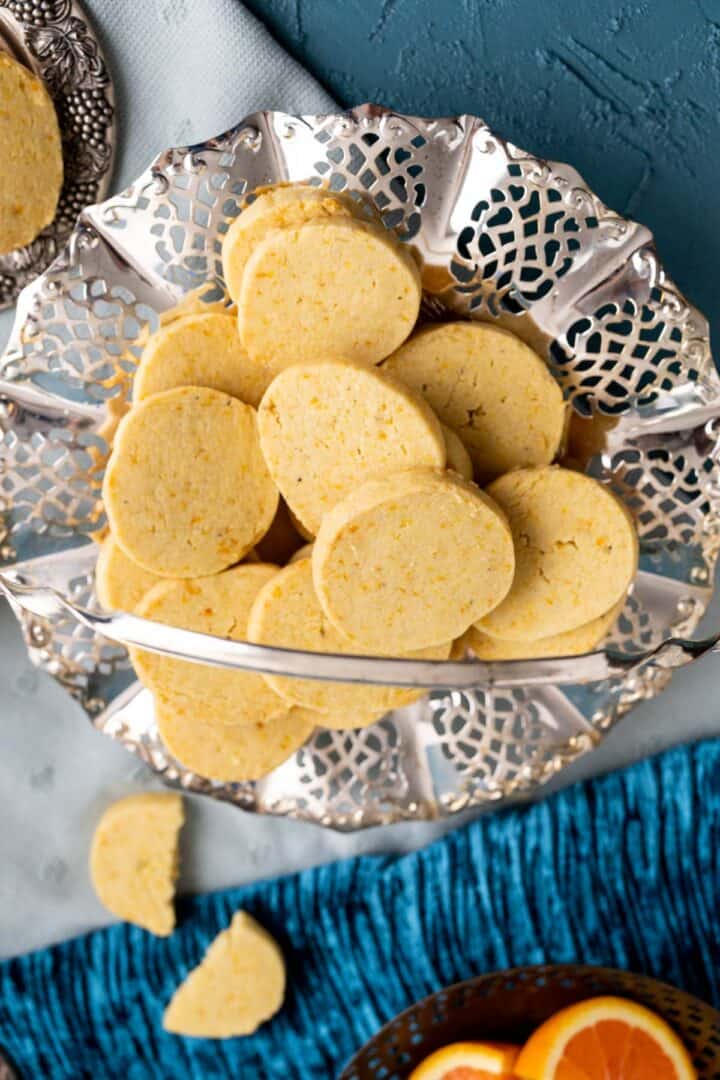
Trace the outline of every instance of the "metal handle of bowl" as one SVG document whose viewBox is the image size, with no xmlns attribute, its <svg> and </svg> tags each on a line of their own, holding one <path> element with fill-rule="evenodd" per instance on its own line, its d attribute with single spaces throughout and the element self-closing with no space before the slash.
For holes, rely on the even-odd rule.
<svg viewBox="0 0 720 1080">
<path fill-rule="evenodd" d="M 487 662 L 475 660 L 424 661 L 373 656 L 352 656 L 285 649 L 232 640 L 162 624 L 130 614 L 99 612 L 80 607 L 52 588 L 21 582 L 8 573 L 0 573 L 0 592 L 16 610 L 44 619 L 70 616 L 94 632 L 125 647 L 138 647 L 171 657 L 228 668 L 307 679 L 427 688 L 524 687 L 543 685 L 567 685 L 593 682 L 624 675 L 631 670 L 651 663 L 668 669 L 683 666 L 718 646 L 720 634 L 698 640 L 670 638 L 651 650 L 626 654 L 607 649 L 575 657 Z"/>
</svg>

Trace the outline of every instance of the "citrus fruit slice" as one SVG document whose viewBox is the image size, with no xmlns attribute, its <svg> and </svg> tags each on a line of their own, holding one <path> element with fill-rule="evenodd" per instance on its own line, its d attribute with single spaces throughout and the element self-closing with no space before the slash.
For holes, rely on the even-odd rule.
<svg viewBox="0 0 720 1080">
<path fill-rule="evenodd" d="M 516 1075 L 524 1080 L 695 1080 L 696 1074 L 687 1051 L 678 1037 L 665 1021 L 646 1007 L 620 997 L 604 996 L 584 1001 L 561 1010 L 539 1027 L 522 1048 L 514 1067 Z"/>
<path fill-rule="evenodd" d="M 450 1044 L 432 1053 L 417 1066 L 410 1075 L 409 1080 L 488 1080 L 492 1078 L 506 1080 L 514 1075 L 513 1066 L 518 1053 L 518 1047 L 503 1043 L 469 1041 Z"/>
</svg>

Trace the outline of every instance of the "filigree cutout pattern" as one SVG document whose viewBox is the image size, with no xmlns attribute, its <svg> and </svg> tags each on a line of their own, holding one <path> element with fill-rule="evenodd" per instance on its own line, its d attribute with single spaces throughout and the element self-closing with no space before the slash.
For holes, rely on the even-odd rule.
<svg viewBox="0 0 720 1080">
<path fill-rule="evenodd" d="M 407 789 L 407 781 L 403 776 L 399 750 L 399 735 L 391 720 L 385 719 L 371 728 L 358 731 L 341 731 L 319 730 L 297 754 L 299 777 L 307 804 L 322 805 L 329 801 L 333 806 L 333 817 L 337 823 L 347 823 L 359 815 L 378 820 L 386 819 L 388 806 L 401 804 Z"/>
<path fill-rule="evenodd" d="M 98 685 L 113 680 L 118 673 L 126 673 L 128 677 L 122 681 L 124 686 L 129 681 L 131 669 L 127 653 L 124 648 L 99 636 L 68 615 L 50 620 L 28 615 L 23 618 L 23 628 L 26 640 L 33 656 L 51 674 L 78 700 L 91 715 L 96 714 L 103 708 L 103 699 L 97 695 Z M 71 578 L 67 588 L 68 597 L 81 606 L 97 606 L 94 591 L 94 570 Z"/>
<path fill-rule="evenodd" d="M 693 363 L 684 362 L 681 353 L 683 342 L 682 322 L 677 317 L 678 312 L 668 313 L 667 299 L 662 290 L 654 288 L 647 303 L 639 304 L 631 297 L 622 303 L 610 302 L 603 304 L 590 316 L 585 316 L 570 325 L 563 342 L 556 342 L 551 350 L 553 371 L 577 410 L 590 416 L 594 405 L 603 413 L 612 415 L 652 403 L 661 392 L 669 392 L 698 378 L 698 372 Z"/>
<path fill-rule="evenodd" d="M 446 695 L 431 695 L 429 702 L 433 726 L 441 752 L 462 780 L 462 801 L 470 801 L 481 792 L 485 800 L 500 798 L 509 789 L 520 790 L 535 783 L 547 764 L 547 746 L 548 732 L 558 727 L 557 718 L 553 716 L 541 693 L 521 690 L 477 690 L 469 692 L 453 691 Z M 443 798 L 456 809 L 459 802 L 457 791 L 453 791 Z"/>
<path fill-rule="evenodd" d="M 313 165 L 319 178 L 335 191 L 357 190 L 371 197 L 387 228 L 395 229 L 403 240 L 410 241 L 419 233 L 422 220 L 422 211 L 427 195 L 423 149 L 428 145 L 426 137 L 395 116 L 368 126 L 368 130 L 358 131 L 357 126 L 332 119 L 322 126 L 315 136 L 324 156 Z"/>
<path fill-rule="evenodd" d="M 6 540 L 15 548 L 26 549 L 26 555 L 65 548 L 68 542 L 95 532 L 102 526 L 103 514 L 100 500 L 101 470 L 107 450 L 104 440 L 81 423 L 55 421 L 47 424 L 20 407 L 6 406 L 0 417 L 0 496 L 6 504 L 8 525 Z M 27 438 L 20 437 L 24 427 L 30 430 Z"/>
<path fill-rule="evenodd" d="M 451 271 L 456 281 L 456 291 L 465 296 L 470 312 L 479 312 L 484 306 L 491 315 L 522 313 L 546 296 L 556 284 L 572 267 L 574 257 L 581 245 L 581 227 L 587 243 L 587 234 L 597 227 L 597 219 L 588 214 L 583 219 L 564 203 L 562 192 L 555 187 L 532 184 L 523 177 L 520 165 L 513 163 L 508 165 L 508 180 L 503 188 L 495 187 L 472 208 L 469 221 L 457 236 L 457 254 L 451 265 Z"/>
</svg>

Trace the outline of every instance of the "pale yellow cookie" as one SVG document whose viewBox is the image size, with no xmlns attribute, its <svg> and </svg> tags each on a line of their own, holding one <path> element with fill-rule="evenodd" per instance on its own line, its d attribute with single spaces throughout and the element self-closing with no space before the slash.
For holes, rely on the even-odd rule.
<svg viewBox="0 0 720 1080">
<path fill-rule="evenodd" d="M 344 731 L 365 729 L 382 720 L 386 713 L 386 709 L 379 713 L 366 714 L 360 713 L 316 713 L 317 719 L 317 727 L 326 729 Z M 423 694 L 420 692 L 416 693 L 411 691 L 414 696 L 405 703 L 410 704 Z"/>
<path fill-rule="evenodd" d="M 285 707 L 284 703 L 258 674 L 186 661 L 135 648 L 130 653 L 139 680 L 155 694 L 185 700 L 196 708 L 198 719 L 207 725 L 252 724 L 264 721 Z M 232 640 L 247 640 L 247 623 L 255 598 L 262 587 L 277 574 L 277 568 L 262 564 L 242 564 L 223 573 L 205 578 L 162 581 L 147 593 L 136 609 L 136 613 L 151 620 Z"/>
<path fill-rule="evenodd" d="M 284 762 L 304 744 L 318 725 L 318 713 L 283 705 L 282 710 L 264 720 L 249 724 L 230 724 L 220 725 L 204 723 L 202 707 L 190 700 L 156 695 L 155 700 L 155 715 L 161 739 L 170 753 L 185 766 L 202 777 L 224 782 L 242 782 L 260 779 Z"/>
<path fill-rule="evenodd" d="M 478 628 L 491 636 L 512 641 L 535 641 L 577 629 L 604 614 L 625 594 L 637 570 L 638 544 L 635 528 L 627 510 L 606 487 L 586 475 L 556 466 L 519 470 L 503 476 L 490 485 L 487 492 L 504 510 L 510 523 L 516 547 L 516 574 L 511 590 L 499 606 L 478 621 Z"/>
<path fill-rule="evenodd" d="M 258 244 L 273 230 L 299 226 L 313 220 L 321 220 L 336 216 L 345 217 L 353 216 L 353 206 L 350 199 L 321 188 L 305 184 L 287 184 L 260 191 L 253 200 L 247 204 L 229 228 L 222 245 L 223 274 L 229 295 L 236 301 L 240 295 L 242 279 L 247 261 Z"/>
<path fill-rule="evenodd" d="M 421 296 L 420 275 L 411 254 L 394 236 L 380 226 L 350 217 L 336 217 L 271 232 L 259 243 L 246 263 L 238 304 L 238 323 L 242 342 L 253 360 L 278 372 L 292 364 L 322 357 L 343 357 L 370 365 L 379 363 L 406 339 L 417 319 Z"/>
<path fill-rule="evenodd" d="M 0 256 L 28 244 L 54 219 L 63 179 L 63 165 L 60 133 L 54 105 L 42 81 L 0 49 Z"/>
<path fill-rule="evenodd" d="M 236 318 L 228 314 L 212 312 L 182 316 L 159 328 L 148 340 L 143 350 L 133 385 L 133 399 L 136 403 L 156 393 L 182 386 L 208 387 L 238 398 L 247 404 L 257 406 L 271 378 L 258 364 L 250 361 L 240 342 Z"/>
<path fill-rule="evenodd" d="M 103 483 L 103 498 L 109 524 L 116 541 L 136 563 L 163 577 L 196 577 L 217 572 L 241 560 L 269 528 L 277 508 L 278 493 L 263 460 L 258 437 L 255 409 L 212 388 L 181 387 L 148 397 L 133 408 L 119 426 Z"/>
<path fill-rule="evenodd" d="M 265 393 L 258 412 L 258 423 L 263 454 L 274 480 L 298 520 L 314 536 L 324 515 L 367 479 L 416 465 L 443 468 L 446 463 L 446 448 L 441 426 L 427 403 L 405 385 L 375 369 L 342 358 L 300 363 L 280 373 Z"/>
<path fill-rule="evenodd" d="M 312 558 L 313 543 L 307 543 L 297 550 L 288 561 L 288 565 L 292 564 L 300 560 Z"/>
<path fill-rule="evenodd" d="M 506 331 L 481 322 L 454 322 L 430 326 L 416 334 L 384 362 L 383 368 L 409 384 L 426 398 L 442 421 L 456 432 L 465 445 L 479 475 L 497 475 L 517 467 L 550 463 L 558 452 L 563 437 L 566 411 L 561 390 L 543 360 L 518 338 Z"/>
<path fill-rule="evenodd" d="M 208 299 L 208 295 L 214 290 L 206 283 L 184 294 L 180 300 L 172 306 L 158 313 L 159 327 L 165 327 L 176 320 L 190 315 L 207 314 L 225 314 L 236 318 L 237 310 L 234 304 L 229 304 L 226 300 Z M 137 340 L 138 344 L 144 346 L 149 338 L 151 333 L 149 325 L 143 328 Z"/>
<path fill-rule="evenodd" d="M 248 639 L 256 643 L 314 652 L 362 655 L 366 649 L 348 641 L 327 618 L 316 596 L 311 559 L 303 559 L 288 566 L 263 586 L 257 595 L 248 622 Z M 375 713 L 379 715 L 413 701 L 425 692 L 411 689 L 303 679 L 266 675 L 265 679 L 275 691 L 290 702 L 325 713 L 344 715 Z M 447 659 L 450 649 L 450 642 L 404 655 L 416 659 Z"/>
<path fill-rule="evenodd" d="M 309 531 L 299 520 L 292 510 L 288 507 L 290 518 L 294 527 L 298 533 L 306 542 L 311 543 L 314 541 L 314 534 Z"/>
<path fill-rule="evenodd" d="M 90 855 L 90 874 L 97 896 L 106 908 L 120 919 L 136 924 L 160 936 L 171 935 L 175 925 L 173 903 L 175 884 L 179 868 L 178 839 L 184 818 L 183 801 L 179 794 L 154 792 L 127 796 L 112 804 L 103 814 L 95 830 Z"/>
<path fill-rule="evenodd" d="M 132 561 L 117 544 L 112 535 L 108 535 L 101 545 L 95 572 L 95 590 L 98 602 L 104 609 L 133 612 L 146 593 L 161 579 Z"/>
<path fill-rule="evenodd" d="M 225 1038 L 250 1035 L 280 1010 L 284 999 L 286 979 L 284 957 L 275 939 L 246 912 L 237 911 L 228 929 L 218 935 L 210 945 L 201 963 L 190 972 L 183 983 L 178 987 L 164 1013 L 163 1024 L 166 1031 L 185 1036 L 204 1038 Z"/>
<path fill-rule="evenodd" d="M 281 499 L 275 516 L 269 530 L 256 546 L 256 553 L 262 562 L 284 565 L 303 544 L 303 538 L 298 532 L 285 501 Z"/>
<path fill-rule="evenodd" d="M 482 491 L 453 472 L 419 468 L 395 473 L 358 488 L 324 517 L 312 553 L 314 583 L 324 611 L 332 623 L 356 645 L 386 653 L 396 654 L 450 642 L 503 599 L 513 580 L 514 556 L 511 532 L 503 512 Z"/>
<path fill-rule="evenodd" d="M 467 480 L 472 480 L 474 475 L 472 459 L 459 436 L 450 428 L 445 425 L 441 424 L 446 447 L 447 468 L 451 469 Z"/>
<path fill-rule="evenodd" d="M 575 629 L 531 642 L 507 641 L 491 637 L 475 626 L 471 626 L 460 640 L 461 646 L 471 650 L 478 659 L 488 661 L 574 656 L 583 654 L 591 651 L 602 642 L 617 619 L 624 603 L 624 597 L 619 604 L 614 605 L 608 612 Z"/>
</svg>

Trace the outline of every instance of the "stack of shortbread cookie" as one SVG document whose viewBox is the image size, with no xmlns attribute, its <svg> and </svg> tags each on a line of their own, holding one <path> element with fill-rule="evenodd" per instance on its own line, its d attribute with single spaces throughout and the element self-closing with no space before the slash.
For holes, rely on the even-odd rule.
<svg viewBox="0 0 720 1080">
<path fill-rule="evenodd" d="M 512 334 L 482 322 L 434 323 L 418 329 L 422 280 L 412 252 L 358 200 L 306 185 L 286 185 L 260 192 L 229 228 L 223 244 L 224 274 L 234 308 L 180 311 L 147 340 L 135 377 L 132 407 L 118 427 L 103 486 L 109 530 L 97 568 L 98 597 L 106 607 L 130 610 L 153 620 L 229 638 L 316 652 L 440 659 L 471 652 L 486 660 L 574 654 L 594 648 L 614 621 L 637 569 L 637 538 L 629 514 L 607 488 L 583 474 L 552 463 L 562 457 L 567 415 L 561 391 L 541 357 Z M 419 696 L 407 689 L 270 676 L 213 668 L 134 650 L 137 677 L 153 692 L 161 735 L 172 755 L 201 775 L 230 782 L 260 777 L 298 749 L 315 727 L 361 727 Z"/>
</svg>

